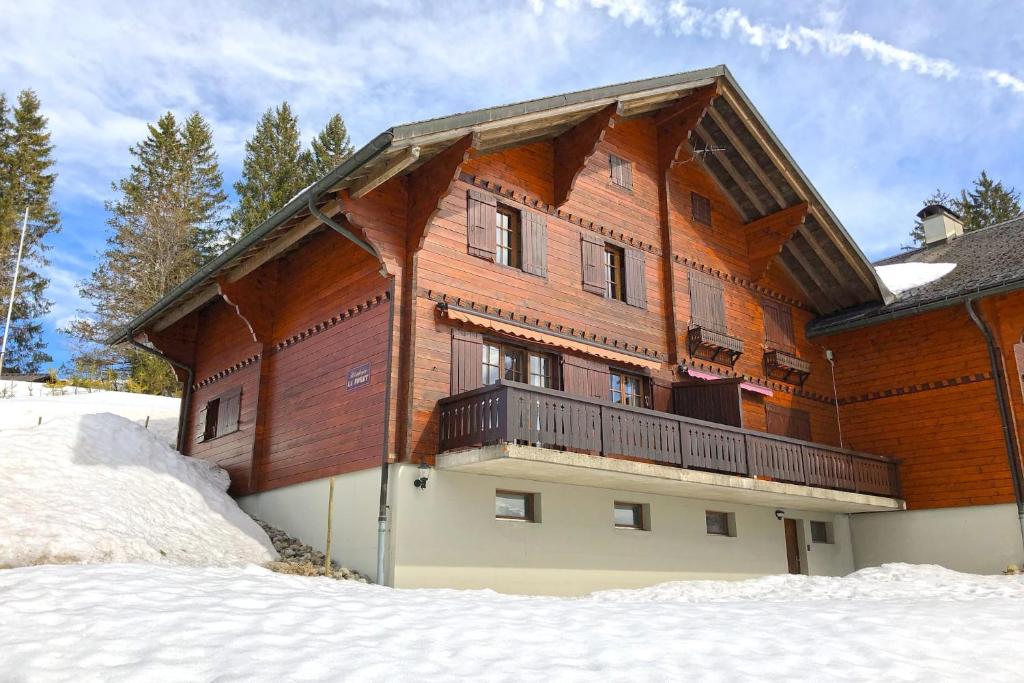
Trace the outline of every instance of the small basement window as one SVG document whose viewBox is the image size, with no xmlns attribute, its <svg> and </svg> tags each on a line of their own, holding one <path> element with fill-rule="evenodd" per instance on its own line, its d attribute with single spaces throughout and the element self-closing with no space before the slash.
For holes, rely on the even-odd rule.
<svg viewBox="0 0 1024 683">
<path fill-rule="evenodd" d="M 538 521 L 537 515 L 536 494 L 520 492 L 496 490 L 495 519 L 534 522 Z"/>
<path fill-rule="evenodd" d="M 706 530 L 709 535 L 728 536 L 736 536 L 734 513 L 714 511 L 706 511 Z"/>
<path fill-rule="evenodd" d="M 811 521 L 810 524 L 812 543 L 833 544 L 834 540 L 832 524 L 824 521 Z"/>
<path fill-rule="evenodd" d="M 614 504 L 614 523 L 616 528 L 643 530 L 648 529 L 647 520 L 643 504 L 616 502 Z"/>
</svg>

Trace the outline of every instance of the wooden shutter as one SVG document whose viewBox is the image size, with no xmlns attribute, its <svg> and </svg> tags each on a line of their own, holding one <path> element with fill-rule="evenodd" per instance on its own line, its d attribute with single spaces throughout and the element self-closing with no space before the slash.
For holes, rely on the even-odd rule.
<svg viewBox="0 0 1024 683">
<path fill-rule="evenodd" d="M 239 427 L 240 403 L 241 386 L 236 388 L 222 395 L 219 401 L 217 425 L 217 436 L 219 436 L 237 431 Z"/>
<path fill-rule="evenodd" d="M 742 428 L 742 416 L 741 379 L 723 379 L 710 381 L 690 380 L 676 383 L 673 387 L 674 412 L 678 415 Z"/>
<path fill-rule="evenodd" d="M 626 304 L 646 309 L 647 303 L 646 296 L 645 263 L 644 253 L 637 249 L 627 248 L 624 250 L 625 256 L 625 276 Z"/>
<path fill-rule="evenodd" d="M 608 365 L 583 357 L 566 355 L 562 357 L 562 385 L 565 392 L 579 397 L 607 400 L 609 395 Z"/>
<path fill-rule="evenodd" d="M 806 441 L 812 441 L 810 421 L 810 414 L 806 411 L 787 408 L 769 403 L 765 404 L 766 413 L 767 431 L 773 434 Z"/>
<path fill-rule="evenodd" d="M 614 155 L 609 155 L 610 170 L 612 183 L 626 189 L 632 189 L 633 185 L 632 168 L 631 162 Z"/>
<path fill-rule="evenodd" d="M 547 277 L 547 235 L 546 214 L 525 210 L 522 213 L 521 227 L 522 271 L 543 277 Z"/>
<path fill-rule="evenodd" d="M 584 290 L 590 292 L 601 295 L 605 295 L 605 284 L 603 259 L 604 255 L 604 242 L 597 236 L 582 232 L 581 236 L 582 254 L 582 282 Z"/>
<path fill-rule="evenodd" d="M 694 221 L 708 226 L 712 226 L 712 213 L 711 204 L 709 199 L 695 192 L 691 192 L 691 216 Z"/>
<path fill-rule="evenodd" d="M 497 204 L 496 199 L 492 194 L 471 189 L 468 193 L 468 207 L 467 228 L 468 254 L 490 260 L 494 260 L 496 248 L 496 220 Z"/>
<path fill-rule="evenodd" d="M 483 364 L 482 337 L 480 333 L 454 328 L 452 332 L 451 377 L 451 395 L 456 395 L 468 391 L 479 388 L 483 385 Z"/>
<path fill-rule="evenodd" d="M 763 310 L 766 342 L 769 347 L 791 351 L 795 349 L 795 339 L 791 307 L 780 302 L 765 299 L 761 301 Z"/>
<path fill-rule="evenodd" d="M 706 274 L 691 269 L 688 274 L 691 309 L 691 324 L 723 334 L 727 333 L 726 317 L 724 301 L 723 283 L 718 279 Z"/>
<path fill-rule="evenodd" d="M 1020 387 L 1023 395 L 1024 393 L 1024 343 L 1016 343 L 1013 348 L 1015 358 L 1017 375 L 1020 382 Z"/>
<path fill-rule="evenodd" d="M 195 442 L 203 442 L 206 438 L 207 408 L 204 406 L 197 415 L 195 427 Z"/>
</svg>

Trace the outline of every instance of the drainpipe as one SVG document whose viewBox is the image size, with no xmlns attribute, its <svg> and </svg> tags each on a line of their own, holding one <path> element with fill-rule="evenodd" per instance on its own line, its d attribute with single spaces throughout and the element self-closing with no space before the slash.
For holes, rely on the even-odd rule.
<svg viewBox="0 0 1024 683">
<path fill-rule="evenodd" d="M 383 585 L 385 573 L 387 539 L 389 463 L 389 436 L 392 378 L 395 306 L 395 278 L 391 278 L 389 289 L 389 301 L 390 309 L 389 314 L 387 352 L 387 382 L 385 390 L 384 433 L 381 460 L 380 489 L 378 518 L 377 579 L 377 583 Z"/>
<path fill-rule="evenodd" d="M 1013 486 L 1017 509 L 1019 526 L 1023 544 L 1024 542 L 1024 487 L 1020 470 L 1020 461 L 1009 402 L 1006 392 L 1005 374 L 1000 353 L 991 330 L 978 314 L 974 307 L 975 297 L 971 297 L 966 300 L 965 304 L 968 315 L 985 337 L 996 393 L 1003 433 Z"/>
<path fill-rule="evenodd" d="M 316 203 L 319 197 L 315 193 L 309 195 L 307 203 L 311 214 L 326 225 L 368 253 L 381 264 L 380 273 L 383 277 L 388 277 L 383 261 L 375 248 L 370 244 L 333 220 L 317 208 Z"/>
<path fill-rule="evenodd" d="M 170 358 L 154 348 L 143 345 L 135 340 L 135 331 L 128 329 L 127 341 L 130 345 L 144 352 L 157 357 L 180 369 L 184 370 L 187 374 L 186 380 L 179 412 L 177 440 L 176 445 L 178 451 L 183 453 L 185 441 L 185 425 L 188 407 L 191 400 L 194 375 L 191 367 Z"/>
</svg>

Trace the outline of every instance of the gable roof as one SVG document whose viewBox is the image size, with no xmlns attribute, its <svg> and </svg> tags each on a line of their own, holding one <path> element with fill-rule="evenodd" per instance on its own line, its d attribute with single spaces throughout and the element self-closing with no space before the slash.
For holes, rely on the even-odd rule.
<svg viewBox="0 0 1024 683">
<path fill-rule="evenodd" d="M 713 154 L 696 156 L 716 180 L 740 215 L 750 221 L 806 201 L 810 207 L 806 221 L 786 244 L 778 260 L 809 297 L 820 314 L 854 305 L 886 300 L 892 297 L 855 243 L 744 94 L 725 65 L 706 69 L 601 87 L 396 126 L 381 133 L 327 175 L 291 199 L 285 206 L 208 263 L 107 341 L 120 344 L 141 329 L 198 307 L 217 295 L 215 277 L 235 267 L 258 250 L 268 248 L 310 215 L 309 203 L 324 204 L 326 194 L 357 186 L 383 173 L 416 148 L 415 162 L 401 168 L 407 174 L 468 134 L 474 135 L 474 147 L 480 154 L 555 137 L 613 103 L 622 118 L 642 116 L 680 101 L 700 88 L 714 85 L 720 93 L 692 134 L 695 143 L 712 143 L 718 150 Z"/>
<path fill-rule="evenodd" d="M 901 317 L 956 304 L 971 296 L 992 294 L 1024 287 L 1024 260 L 1021 256 L 1021 249 L 1024 244 L 1024 214 L 1014 219 L 970 232 L 951 240 L 902 252 L 875 262 L 876 267 L 914 263 L 929 264 L 948 263 L 957 264 L 950 272 L 934 280 L 899 293 L 893 301 L 886 305 L 871 305 L 845 311 L 813 321 L 808 328 L 809 335 L 820 335 L 879 323 L 892 318 Z"/>
</svg>

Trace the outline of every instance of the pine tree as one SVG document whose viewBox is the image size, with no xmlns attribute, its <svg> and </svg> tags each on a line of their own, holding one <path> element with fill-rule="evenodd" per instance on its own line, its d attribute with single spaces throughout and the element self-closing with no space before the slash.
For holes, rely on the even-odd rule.
<svg viewBox="0 0 1024 683">
<path fill-rule="evenodd" d="M 324 128 L 311 142 L 309 180 L 312 182 L 324 176 L 353 154 L 354 150 L 344 120 L 340 114 L 334 114 Z"/>
<path fill-rule="evenodd" d="M 80 286 L 80 294 L 92 304 L 93 311 L 84 313 L 66 332 L 85 343 L 74 358 L 77 370 L 88 368 L 105 370 L 111 367 L 129 375 L 139 389 L 153 393 L 172 393 L 177 383 L 168 365 L 150 355 L 127 349 L 107 349 L 101 342 L 193 273 L 223 243 L 223 219 L 226 197 L 209 126 L 199 114 L 192 114 L 181 126 L 169 111 L 148 128 L 149 134 L 140 144 L 129 149 L 135 160 L 127 177 L 112 186 L 118 197 L 106 204 L 109 228 L 108 245 L 91 277 Z"/>
<path fill-rule="evenodd" d="M 993 181 L 983 169 L 978 178 L 974 180 L 972 190 L 962 190 L 956 203 L 963 219 L 965 232 L 979 229 L 1010 220 L 1021 214 L 1020 195 L 1013 187 L 1006 189 L 1001 181 Z"/>
<path fill-rule="evenodd" d="M 234 229 L 241 234 L 247 233 L 285 205 L 290 199 L 310 183 L 310 154 L 302 151 L 299 122 L 286 101 L 278 107 L 267 110 L 263 115 L 252 138 L 245 145 L 246 150 L 241 179 L 233 185 L 239 200 L 231 218 Z"/>
<path fill-rule="evenodd" d="M 41 320 L 53 304 L 44 296 L 48 281 L 41 271 L 47 265 L 45 237 L 60 230 L 60 216 L 51 198 L 57 174 L 50 172 L 54 163 L 47 121 L 40 111 L 40 101 L 33 91 L 25 90 L 20 93 L 13 111 L 9 108 L 5 97 L 0 93 L 0 309 L 6 314 L 24 209 L 29 208 L 29 219 L 13 311 L 10 334 L 5 359 L 5 370 L 12 372 L 34 372 L 52 359 L 45 351 Z"/>
</svg>

